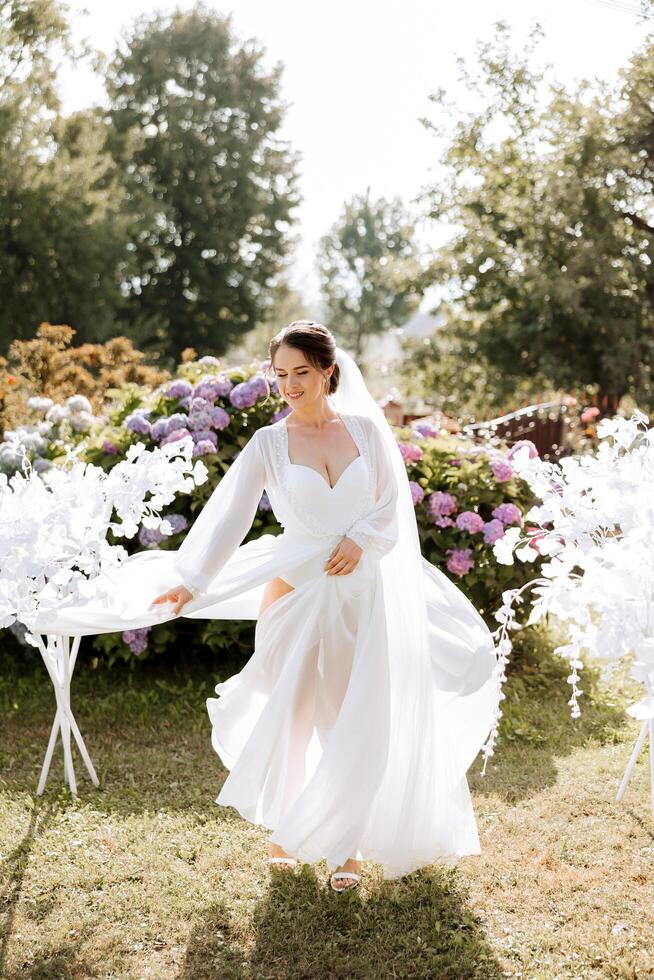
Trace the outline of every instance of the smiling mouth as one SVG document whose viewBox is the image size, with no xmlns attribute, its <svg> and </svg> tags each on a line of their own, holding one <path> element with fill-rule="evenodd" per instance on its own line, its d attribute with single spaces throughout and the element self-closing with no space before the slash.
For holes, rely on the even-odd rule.
<svg viewBox="0 0 654 980">
<path fill-rule="evenodd" d="M 303 392 L 295 393 L 293 393 L 287 392 L 287 396 L 290 398 L 295 399 L 299 397 L 303 394 Z"/>
</svg>

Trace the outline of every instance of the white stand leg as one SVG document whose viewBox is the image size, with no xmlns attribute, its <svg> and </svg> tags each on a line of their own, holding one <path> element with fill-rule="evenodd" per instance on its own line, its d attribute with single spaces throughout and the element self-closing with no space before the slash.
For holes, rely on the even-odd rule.
<svg viewBox="0 0 654 980">
<path fill-rule="evenodd" d="M 653 813 L 654 811 L 654 720 L 650 719 L 644 721 L 636 741 L 623 776 L 616 798 L 618 802 L 622 799 L 637 759 L 643 746 L 646 737 L 649 733 L 650 767 L 651 797 Z"/>
<path fill-rule="evenodd" d="M 71 709 L 70 702 L 70 684 L 81 637 L 74 637 L 72 651 L 70 649 L 71 637 L 61 634 L 46 634 L 47 645 L 37 633 L 38 646 L 54 687 L 57 708 L 42 768 L 36 795 L 42 795 L 50 766 L 58 732 L 61 731 L 64 759 L 64 774 L 73 795 L 77 795 L 77 786 L 73 763 L 71 747 L 71 731 L 92 781 L 95 786 L 99 786 L 99 781 Z"/>
</svg>

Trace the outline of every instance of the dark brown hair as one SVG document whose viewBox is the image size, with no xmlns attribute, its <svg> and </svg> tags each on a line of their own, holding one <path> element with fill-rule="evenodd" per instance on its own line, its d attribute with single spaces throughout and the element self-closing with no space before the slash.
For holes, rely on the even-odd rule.
<svg viewBox="0 0 654 980">
<path fill-rule="evenodd" d="M 269 347 L 270 364 L 272 369 L 275 355 L 282 344 L 300 350 L 305 356 L 307 361 L 314 367 L 323 371 L 334 364 L 334 369 L 329 379 L 329 389 L 328 394 L 333 394 L 337 389 L 339 381 L 339 368 L 335 361 L 336 353 L 336 344 L 333 336 L 329 330 L 323 325 L 314 321 L 302 319 L 292 322 L 277 333 L 270 342 Z"/>
</svg>

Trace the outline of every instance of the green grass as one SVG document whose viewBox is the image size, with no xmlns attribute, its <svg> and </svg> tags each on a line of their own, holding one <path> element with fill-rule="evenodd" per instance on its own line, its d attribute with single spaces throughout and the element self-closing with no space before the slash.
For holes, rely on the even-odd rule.
<svg viewBox="0 0 654 980">
<path fill-rule="evenodd" d="M 218 679 L 238 670 L 240 662 L 180 658 L 91 671 L 82 647 L 73 682 L 73 707 L 100 777 L 100 788 L 93 787 L 75 750 L 79 795 L 75 800 L 63 786 L 63 757 L 59 743 L 43 797 L 35 791 L 54 711 L 54 699 L 44 667 L 4 653 L 0 674 L 0 978 L 19 978 L 323 978 L 414 977 L 427 978 L 636 978 L 654 976 L 651 935 L 654 924 L 654 822 L 650 807 L 647 753 L 643 752 L 621 805 L 613 799 L 639 725 L 623 713 L 629 695 L 639 691 L 623 670 L 608 687 L 585 669 L 581 719 L 570 720 L 565 665 L 549 654 L 552 639 L 540 628 L 519 643 L 507 694 L 501 741 L 482 778 L 478 759 L 469 775 L 482 843 L 482 855 L 462 859 L 454 869 L 433 865 L 396 882 L 383 882 L 378 866 L 366 865 L 362 889 L 340 896 L 328 890 L 326 865 L 302 865 L 296 875 L 270 874 L 265 863 L 267 832 L 214 803 L 225 773 L 211 746 L 204 702 Z"/>
</svg>

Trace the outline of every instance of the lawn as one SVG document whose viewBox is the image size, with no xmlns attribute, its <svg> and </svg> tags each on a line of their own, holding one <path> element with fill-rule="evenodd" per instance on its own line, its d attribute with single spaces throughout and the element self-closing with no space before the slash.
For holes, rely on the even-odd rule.
<svg viewBox="0 0 654 980">
<path fill-rule="evenodd" d="M 73 683 L 73 707 L 101 780 L 94 789 L 75 750 L 80 795 L 75 800 L 63 786 L 63 755 L 59 743 L 43 797 L 34 796 L 55 704 L 43 664 L 4 654 L 0 675 L 0 978 L 19 978 L 321 978 L 414 977 L 631 978 L 654 977 L 654 881 L 654 821 L 650 807 L 648 758 L 643 751 L 622 804 L 613 799 L 639 725 L 623 712 L 629 696 L 639 691 L 623 672 L 608 685 L 585 669 L 581 719 L 570 720 L 566 665 L 548 653 L 553 639 L 536 627 L 517 652 L 520 666 L 509 680 L 501 741 L 482 778 L 478 759 L 469 774 L 484 852 L 449 868 L 434 865 L 396 882 L 383 882 L 378 866 L 367 865 L 361 890 L 338 896 L 328 889 L 326 865 L 302 865 L 295 875 L 271 874 L 265 865 L 266 833 L 214 802 L 225 773 L 211 746 L 204 702 L 217 680 L 239 669 L 239 660 L 184 658 L 93 670 L 82 645 Z"/>
</svg>

